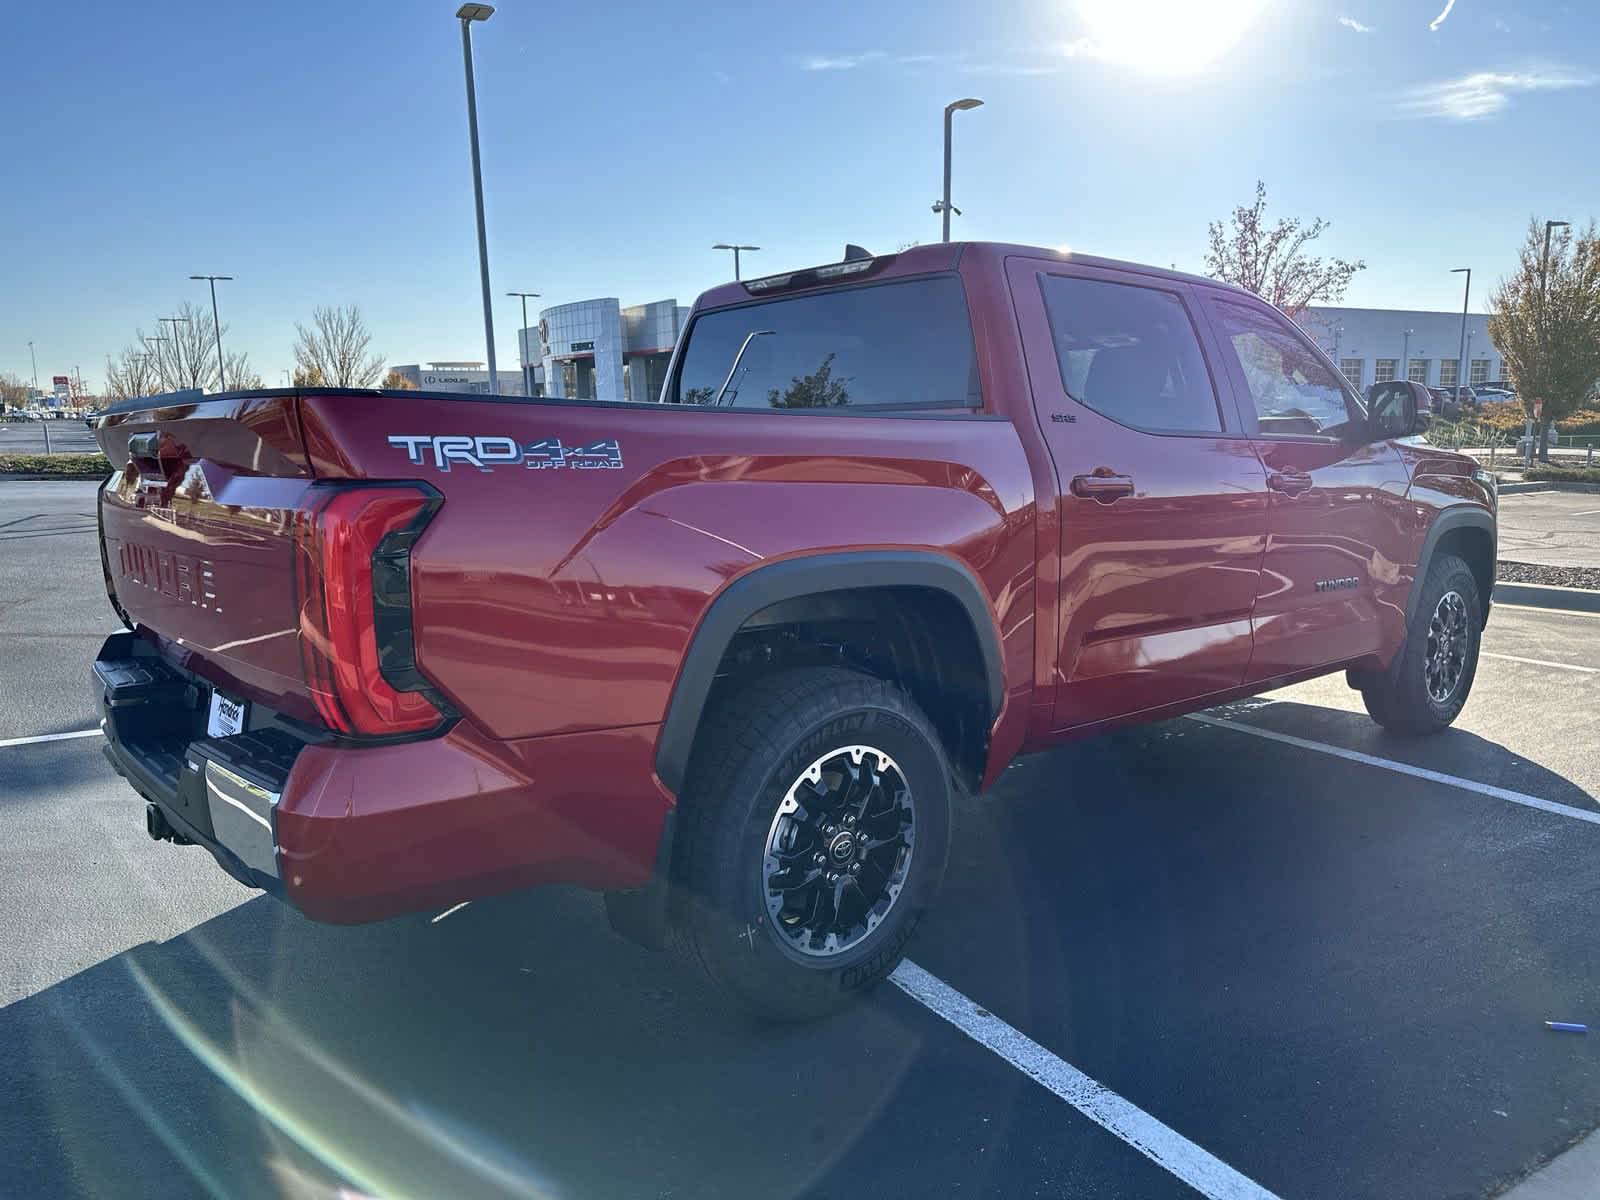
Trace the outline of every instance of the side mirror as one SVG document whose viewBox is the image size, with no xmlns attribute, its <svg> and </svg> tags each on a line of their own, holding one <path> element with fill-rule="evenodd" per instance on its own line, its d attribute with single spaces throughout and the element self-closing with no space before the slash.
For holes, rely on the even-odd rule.
<svg viewBox="0 0 1600 1200">
<path fill-rule="evenodd" d="M 1369 440 L 1376 441 L 1408 436 L 1425 431 L 1431 423 L 1431 406 L 1420 384 L 1403 380 L 1394 380 L 1372 385 L 1367 392 L 1367 431 Z"/>
</svg>

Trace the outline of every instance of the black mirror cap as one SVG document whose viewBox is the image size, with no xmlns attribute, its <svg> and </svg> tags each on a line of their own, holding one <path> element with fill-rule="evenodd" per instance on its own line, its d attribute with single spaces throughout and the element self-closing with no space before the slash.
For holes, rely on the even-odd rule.
<svg viewBox="0 0 1600 1200">
<path fill-rule="evenodd" d="M 1425 431 L 1430 427 L 1432 418 L 1431 398 L 1423 386 L 1412 381 L 1395 380 L 1374 384 L 1368 390 L 1368 435 L 1371 440 L 1378 441 L 1414 435 Z"/>
</svg>

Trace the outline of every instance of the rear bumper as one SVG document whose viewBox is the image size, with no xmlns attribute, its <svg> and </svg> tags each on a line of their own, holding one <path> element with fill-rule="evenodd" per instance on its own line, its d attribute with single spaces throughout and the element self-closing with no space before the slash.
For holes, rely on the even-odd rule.
<svg viewBox="0 0 1600 1200">
<path fill-rule="evenodd" d="M 438 739 L 365 747 L 316 740 L 288 724 L 252 726 L 231 738 L 204 737 L 209 685 L 173 666 L 133 633 L 109 637 L 94 666 L 109 761 L 182 837 L 205 847 L 234 878 L 285 899 L 313 919 L 343 923 L 368 921 L 546 883 L 571 883 L 602 890 L 638 889 L 650 880 L 663 825 L 674 801 L 653 775 L 655 724 L 506 742 L 487 738 L 464 720 Z"/>
</svg>

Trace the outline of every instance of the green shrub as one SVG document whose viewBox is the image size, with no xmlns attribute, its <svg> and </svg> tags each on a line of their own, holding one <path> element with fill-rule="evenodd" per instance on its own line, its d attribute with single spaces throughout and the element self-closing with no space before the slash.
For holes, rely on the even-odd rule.
<svg viewBox="0 0 1600 1200">
<path fill-rule="evenodd" d="M 90 478 L 102 478 L 110 474 L 110 466 L 104 454 L 0 454 L 0 474 L 22 474 Z"/>
<path fill-rule="evenodd" d="M 1570 482 L 1600 484 L 1600 467 L 1587 468 L 1581 467 L 1570 467 L 1553 464 L 1536 463 L 1524 471 L 1524 479 L 1528 481 Z"/>
</svg>

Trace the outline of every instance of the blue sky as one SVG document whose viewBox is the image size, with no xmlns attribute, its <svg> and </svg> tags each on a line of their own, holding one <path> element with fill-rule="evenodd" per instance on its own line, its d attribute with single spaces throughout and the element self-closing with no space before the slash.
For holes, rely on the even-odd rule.
<svg viewBox="0 0 1600 1200">
<path fill-rule="evenodd" d="M 1346 296 L 1351 305 L 1452 309 L 1461 303 L 1456 265 L 1474 266 L 1474 308 L 1510 263 L 1530 215 L 1586 220 L 1600 208 L 1600 161 L 1592 152 L 1600 104 L 1600 4 L 1548 0 L 1453 0 L 1381 0 L 1083 0 L 618 4 L 507 0 L 474 37 L 500 361 L 515 364 L 515 288 L 543 292 L 546 304 L 612 294 L 631 304 L 675 295 L 682 304 L 732 273 L 717 240 L 759 243 L 747 275 L 837 259 L 847 239 L 881 252 L 911 240 L 936 241 L 942 105 L 967 94 L 987 103 L 956 118 L 955 236 L 1042 244 L 1200 270 L 1207 225 L 1266 181 L 1273 210 L 1334 222 L 1318 249 L 1368 261 Z M 220 294 L 230 350 L 244 349 L 269 384 L 290 364 L 294 325 L 318 305 L 359 303 L 389 362 L 484 357 L 456 0 L 171 3 L 82 0 L 73 6 L 12 5 L 0 145 L 10 169 L 0 196 L 0 370 L 29 375 L 28 339 L 37 342 L 40 379 L 78 367 L 97 387 L 105 358 L 184 300 L 207 302 L 196 271 L 236 275 Z"/>
</svg>

